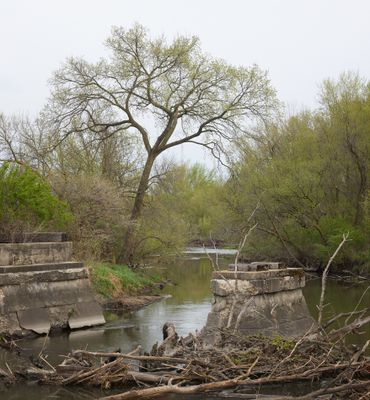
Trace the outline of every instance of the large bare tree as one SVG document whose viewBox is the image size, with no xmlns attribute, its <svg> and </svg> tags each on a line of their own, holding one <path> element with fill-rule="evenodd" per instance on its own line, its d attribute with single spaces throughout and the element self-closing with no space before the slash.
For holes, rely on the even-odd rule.
<svg viewBox="0 0 370 400">
<path fill-rule="evenodd" d="M 244 131 L 252 118 L 266 118 L 277 104 L 275 94 L 265 73 L 256 66 L 246 68 L 232 66 L 221 60 L 215 59 L 202 52 L 197 37 L 178 37 L 169 44 L 163 37 L 152 39 L 143 26 L 135 25 L 132 29 L 114 28 L 106 43 L 111 52 L 111 57 L 92 64 L 82 59 L 70 58 L 53 77 L 51 99 L 45 110 L 45 117 L 53 123 L 60 141 L 72 133 L 97 132 L 106 137 L 136 133 L 140 137 L 146 155 L 131 214 L 132 223 L 127 231 L 121 261 L 130 262 L 135 241 L 135 226 L 140 217 L 154 162 L 161 153 L 185 143 L 195 143 L 218 150 L 223 140 L 232 140 L 234 136 Z"/>
</svg>

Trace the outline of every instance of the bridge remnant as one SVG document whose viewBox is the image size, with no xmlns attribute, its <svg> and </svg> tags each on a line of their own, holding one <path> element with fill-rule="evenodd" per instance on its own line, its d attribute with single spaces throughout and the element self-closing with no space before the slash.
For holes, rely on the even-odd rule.
<svg viewBox="0 0 370 400">
<path fill-rule="evenodd" d="M 87 269 L 79 262 L 72 261 L 72 242 L 67 241 L 65 234 L 57 232 L 51 233 L 37 233 L 18 235 L 12 237 L 0 235 L 0 333 L 12 336 L 23 336 L 33 332 L 40 334 L 44 334 L 54 330 L 65 329 L 75 329 L 106 323 L 101 308 L 95 299 L 91 288 Z"/>
<path fill-rule="evenodd" d="M 243 264 L 230 264 L 228 270 L 212 272 L 211 287 L 214 297 L 212 308 L 208 316 L 207 322 L 202 334 L 205 340 L 213 344 L 217 343 L 221 330 L 228 328 L 234 330 L 243 335 L 249 335 L 262 334 L 268 336 L 279 335 L 285 337 L 295 337 L 304 335 L 315 323 L 308 310 L 302 291 L 305 284 L 305 275 L 302 268 L 286 268 L 279 263 L 261 262 Z"/>
</svg>

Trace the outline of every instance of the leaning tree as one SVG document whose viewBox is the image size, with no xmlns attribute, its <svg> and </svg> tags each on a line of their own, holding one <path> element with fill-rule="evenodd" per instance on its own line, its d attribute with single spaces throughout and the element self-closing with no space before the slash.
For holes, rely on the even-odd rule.
<svg viewBox="0 0 370 400">
<path fill-rule="evenodd" d="M 121 261 L 129 262 L 133 254 L 135 243 L 135 226 L 141 215 L 154 163 L 159 155 L 174 147 L 187 143 L 194 143 L 208 147 L 215 153 L 221 148 L 221 144 L 244 132 L 251 119 L 266 119 L 278 103 L 266 73 L 254 65 L 248 68 L 231 66 L 222 60 L 213 58 L 201 51 L 197 37 L 178 37 L 169 44 L 163 37 L 152 39 L 143 26 L 135 25 L 132 29 L 114 28 L 106 44 L 112 55 L 93 64 L 82 59 L 71 58 L 55 73 L 51 82 L 52 94 L 44 114 L 54 125 L 54 132 L 58 132 L 60 141 L 71 134 L 91 132 L 104 139 L 116 135 L 136 134 L 140 137 L 145 157 L 131 213 L 131 223 L 126 232 Z"/>
</svg>

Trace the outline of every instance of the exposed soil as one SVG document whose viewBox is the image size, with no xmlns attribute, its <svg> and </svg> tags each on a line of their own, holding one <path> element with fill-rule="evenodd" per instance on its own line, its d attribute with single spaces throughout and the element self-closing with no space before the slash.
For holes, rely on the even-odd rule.
<svg viewBox="0 0 370 400">
<path fill-rule="evenodd" d="M 138 295 L 136 296 L 123 296 L 117 299 L 109 299 L 102 302 L 102 306 L 104 310 L 109 311 L 121 312 L 130 311 L 135 311 L 140 309 L 155 302 L 160 301 L 168 296 L 162 295 Z"/>
</svg>

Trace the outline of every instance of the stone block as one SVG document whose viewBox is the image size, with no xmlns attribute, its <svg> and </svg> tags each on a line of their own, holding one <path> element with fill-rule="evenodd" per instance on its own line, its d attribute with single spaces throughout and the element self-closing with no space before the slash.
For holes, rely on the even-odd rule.
<svg viewBox="0 0 370 400">
<path fill-rule="evenodd" d="M 283 291 L 293 290 L 304 287 L 305 282 L 303 277 L 298 276 L 288 276 L 280 278 L 274 278 L 250 280 L 220 279 L 211 279 L 211 290 L 214 295 L 223 297 L 231 295 L 236 291 L 240 294 L 246 296 L 253 296 L 266 293 L 273 293 Z"/>
<path fill-rule="evenodd" d="M 72 263 L 75 264 L 72 268 L 58 269 L 42 271 L 28 272 L 18 272 L 0 273 L 0 286 L 17 285 L 25 284 L 35 282 L 43 282 L 66 281 L 88 278 L 88 270 L 85 268 L 83 268 L 81 263 Z M 79 269 L 76 265 L 80 265 Z"/>
<path fill-rule="evenodd" d="M 49 317 L 48 308 L 39 308 L 37 309 L 28 309 L 21 311 L 17 311 L 18 318 L 20 327 L 24 329 L 32 331 L 39 334 L 46 334 L 49 332 L 51 325 Z"/>
<path fill-rule="evenodd" d="M 305 284 L 304 270 L 298 268 L 279 268 L 260 271 L 217 271 L 212 274 L 211 287 L 215 300 L 208 316 L 206 325 L 201 334 L 207 343 L 215 344 L 220 336 L 220 330 L 226 328 L 231 313 L 231 329 L 233 329 L 239 317 L 238 333 L 245 335 L 261 334 L 266 335 L 281 335 L 287 337 L 298 337 L 304 335 L 315 323 L 308 310 L 302 291 Z"/>
<path fill-rule="evenodd" d="M 5 286 L 1 287 L 2 297 L 0 294 L 0 299 L 2 298 L 4 304 L 0 304 L 4 313 L 8 313 L 16 311 L 36 308 L 51 307 L 75 304 L 81 302 L 87 302 L 92 300 L 93 296 L 88 279 L 78 279 L 69 281 L 43 282 L 34 282 L 27 284 Z"/>
<path fill-rule="evenodd" d="M 26 243 L 34 242 L 32 243 L 39 242 L 62 242 L 67 241 L 67 234 L 63 232 L 25 232 L 27 233 L 11 234 L 13 235 L 5 234 L 0 234 L 0 243 Z"/>
<path fill-rule="evenodd" d="M 24 336 L 32 331 L 41 334 L 47 333 L 52 329 L 61 329 L 70 327 L 74 329 L 106 323 L 105 322 L 101 307 L 96 301 L 90 285 L 88 270 L 80 263 L 70 261 L 72 254 L 72 243 L 64 241 L 66 236 L 62 233 L 42 233 L 21 237 L 12 238 L 19 242 L 0 244 L 0 333 L 11 335 Z"/>
<path fill-rule="evenodd" d="M 68 329 L 69 327 L 68 321 L 70 317 L 73 314 L 75 306 L 74 304 L 72 305 L 62 305 L 48 308 L 49 316 L 51 324 L 51 329 L 56 330 Z"/>
<path fill-rule="evenodd" d="M 105 323 L 105 320 L 103 316 L 100 308 L 96 302 L 92 301 L 88 302 L 81 302 L 77 303 L 70 317 L 68 322 L 71 329 L 74 329 L 91 326 L 100 325 Z"/>
<path fill-rule="evenodd" d="M 261 271 L 241 271 L 235 272 L 223 270 L 219 271 L 214 271 L 212 274 L 212 279 L 228 279 L 249 280 L 254 280 L 272 278 L 278 278 L 286 276 L 294 276 L 299 277 L 304 279 L 304 272 L 302 268 L 284 268 L 280 269 Z"/>
<path fill-rule="evenodd" d="M 214 312 L 219 312 L 223 310 L 227 307 L 227 302 L 224 298 L 220 298 L 218 297 L 213 305 L 212 310 L 213 308 Z"/>
<path fill-rule="evenodd" d="M 49 243 L 16 243 L 0 244 L 0 266 L 19 265 L 53 263 L 70 261 L 72 256 L 72 242 L 55 242 Z"/>
<path fill-rule="evenodd" d="M 211 279 L 211 289 L 214 295 L 223 297 L 232 295 L 237 288 L 238 292 L 251 296 L 251 295 L 255 295 L 259 292 L 253 285 L 250 281 L 238 281 L 236 285 L 236 280 Z"/>
<path fill-rule="evenodd" d="M 249 272 L 256 271 L 264 271 L 272 269 L 282 269 L 283 267 L 282 263 L 278 262 L 271 262 L 263 261 L 261 262 L 241 263 L 237 263 L 236 268 L 237 271 L 245 271 L 243 272 L 251 271 Z M 231 271 L 235 271 L 235 263 L 233 263 L 228 265 L 228 270 Z"/>
<path fill-rule="evenodd" d="M 83 268 L 83 263 L 70 261 L 66 261 L 68 262 L 50 263 L 38 264 L 18 265 L 14 265 L 0 266 L 0 279 L 2 274 L 26 272 L 52 271 L 70 269 L 79 269 Z"/>
</svg>

